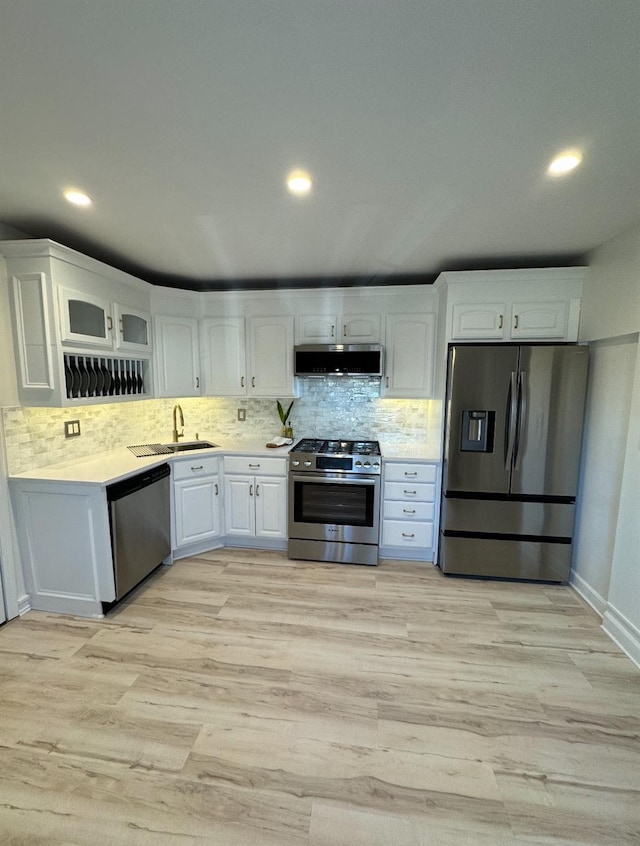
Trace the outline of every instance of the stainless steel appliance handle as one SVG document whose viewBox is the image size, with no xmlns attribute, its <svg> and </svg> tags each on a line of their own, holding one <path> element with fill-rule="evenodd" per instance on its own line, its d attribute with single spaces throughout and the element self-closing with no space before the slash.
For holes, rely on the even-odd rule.
<svg viewBox="0 0 640 846">
<path fill-rule="evenodd" d="M 524 437 L 524 423 L 527 412 L 527 375 L 526 371 L 520 371 L 519 377 L 518 394 L 518 403 L 517 426 L 516 436 L 514 449 L 515 451 L 515 458 L 514 465 L 516 470 L 520 469 L 521 457 L 522 452 L 521 447 Z"/>
<path fill-rule="evenodd" d="M 334 476 L 328 477 L 317 475 L 310 473 L 302 474 L 291 474 L 290 479 L 294 482 L 302 482 L 310 484 L 327 484 L 351 486 L 374 486 L 380 484 L 380 476 L 352 476 L 348 478 Z"/>
<path fill-rule="evenodd" d="M 515 441 L 517 422 L 517 375 L 516 371 L 511 371 L 510 378 L 508 401 L 507 434 L 507 441 L 505 457 L 505 469 L 509 470 L 512 464 Z"/>
</svg>

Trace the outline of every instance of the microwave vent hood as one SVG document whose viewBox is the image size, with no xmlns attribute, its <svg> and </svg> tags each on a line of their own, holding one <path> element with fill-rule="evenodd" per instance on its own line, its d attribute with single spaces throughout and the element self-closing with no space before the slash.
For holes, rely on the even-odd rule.
<svg viewBox="0 0 640 846">
<path fill-rule="evenodd" d="M 296 376 L 311 376 L 316 377 L 333 376 L 379 377 L 383 376 L 383 347 L 379 344 L 307 344 L 294 347 L 294 367 Z"/>
</svg>

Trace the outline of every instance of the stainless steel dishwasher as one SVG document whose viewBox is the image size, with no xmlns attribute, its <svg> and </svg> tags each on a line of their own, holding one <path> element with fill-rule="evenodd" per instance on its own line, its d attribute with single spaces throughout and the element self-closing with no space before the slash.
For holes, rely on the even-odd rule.
<svg viewBox="0 0 640 846">
<path fill-rule="evenodd" d="M 165 464 L 108 486 L 107 490 L 116 594 L 116 600 L 120 599 L 166 559 L 171 553 L 170 528 L 170 466 Z"/>
</svg>

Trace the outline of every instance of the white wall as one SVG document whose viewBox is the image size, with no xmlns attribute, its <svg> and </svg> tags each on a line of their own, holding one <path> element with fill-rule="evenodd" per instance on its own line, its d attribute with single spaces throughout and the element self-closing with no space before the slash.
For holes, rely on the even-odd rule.
<svg viewBox="0 0 640 846">
<path fill-rule="evenodd" d="M 581 328 L 581 340 L 592 342 L 593 359 L 587 410 L 582 485 L 584 495 L 578 515 L 573 584 L 595 607 L 604 602 L 604 628 L 640 665 L 640 358 L 638 346 L 640 327 L 640 230 L 638 226 L 597 249 L 590 258 L 590 270 L 584 288 Z"/>
</svg>

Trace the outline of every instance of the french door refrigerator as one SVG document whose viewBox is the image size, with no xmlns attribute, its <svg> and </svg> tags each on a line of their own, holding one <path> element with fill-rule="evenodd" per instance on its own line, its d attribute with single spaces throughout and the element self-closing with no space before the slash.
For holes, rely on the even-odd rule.
<svg viewBox="0 0 640 846">
<path fill-rule="evenodd" d="M 580 345 L 549 345 L 473 344 L 450 346 L 448 356 L 439 564 L 443 573 L 564 582 L 569 578 L 588 363 L 588 347 Z"/>
</svg>

